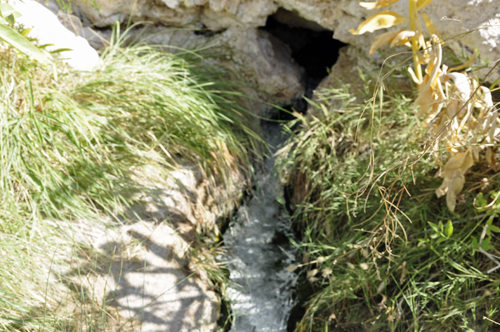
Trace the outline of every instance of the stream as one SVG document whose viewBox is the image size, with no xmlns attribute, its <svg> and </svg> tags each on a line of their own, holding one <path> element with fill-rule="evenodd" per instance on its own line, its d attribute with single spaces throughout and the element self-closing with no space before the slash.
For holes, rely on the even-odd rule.
<svg viewBox="0 0 500 332">
<path fill-rule="evenodd" d="M 287 330 L 287 324 L 294 301 L 292 294 L 297 281 L 296 274 L 285 269 L 295 262 L 295 251 L 288 238 L 292 234 L 290 218 L 283 204 L 283 190 L 278 175 L 274 170 L 275 157 L 269 157 L 266 162 L 264 169 L 257 174 L 256 189 L 252 197 L 243 204 L 231 222 L 224 238 L 227 253 L 224 258 L 229 262 L 230 280 L 227 296 L 231 306 L 233 317 L 231 332 L 283 332 Z M 266 124 L 264 127 L 266 138 L 273 154 L 287 138 L 281 133 L 281 128 L 276 124 Z"/>
</svg>

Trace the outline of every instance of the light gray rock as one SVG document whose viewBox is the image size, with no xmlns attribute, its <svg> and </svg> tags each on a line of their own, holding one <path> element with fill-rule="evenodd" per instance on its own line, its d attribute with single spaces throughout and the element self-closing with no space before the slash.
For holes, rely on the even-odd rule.
<svg viewBox="0 0 500 332">
<path fill-rule="evenodd" d="M 163 332 L 167 331 L 190 332 L 209 332 L 215 329 L 219 311 L 219 304 L 217 296 L 211 289 L 204 271 L 196 270 L 189 257 L 189 244 L 170 227 L 163 223 L 156 225 L 151 222 L 141 222 L 112 229 L 100 227 L 82 221 L 73 226 L 79 229 L 79 241 L 88 244 L 103 257 L 98 268 L 92 267 L 94 272 L 84 276 L 80 273 L 69 276 L 78 289 L 86 288 L 97 303 L 105 302 L 109 312 L 112 308 L 117 313 L 110 319 L 111 325 L 126 331 Z M 78 270 L 82 271 L 86 267 L 80 266 Z"/>
<path fill-rule="evenodd" d="M 12 0 L 8 3 L 22 15 L 16 22 L 31 30 L 28 36 L 37 39 L 40 45 L 49 44 L 53 45 L 47 47 L 47 51 L 53 51 L 59 49 L 71 49 L 71 50 L 60 52 L 58 56 L 62 58 L 62 60 L 75 69 L 83 71 L 93 71 L 98 65 L 100 60 L 98 54 L 89 44 L 86 39 L 76 35 L 64 27 L 55 14 L 35 0 Z"/>
<path fill-rule="evenodd" d="M 278 0 L 274 1 L 262 0 L 167 0 L 155 2 L 148 0 L 135 1 L 131 0 L 96 0 L 100 10 L 93 9 L 90 3 L 77 0 L 75 6 L 80 15 L 87 17 L 97 26 L 109 26 L 117 20 L 123 22 L 131 16 L 132 21 L 148 20 L 169 26 L 182 26 L 188 24 L 199 27 L 201 23 L 213 30 L 221 30 L 238 26 L 248 29 L 259 27 L 264 25 L 268 16 L 273 14 L 281 7 L 308 21 L 312 22 L 323 28 L 334 31 L 334 38 L 367 51 L 375 36 L 381 32 L 356 36 L 349 33 L 349 29 L 357 27 L 362 21 L 375 12 L 365 10 L 352 0 Z M 423 12 L 427 13 L 434 23 L 438 31 L 447 41 L 447 45 L 459 56 L 471 56 L 473 48 L 477 48 L 483 60 L 495 61 L 500 58 L 500 50 L 497 46 L 500 42 L 500 2 L 493 0 L 434 0 Z M 407 1 L 401 0 L 385 9 L 393 10 L 404 15 L 408 14 Z M 488 80 L 492 81 L 499 77 L 498 69 Z M 480 77 L 485 75 L 487 68 L 477 72 Z M 379 62 L 383 60 L 379 55 L 373 55 Z"/>
</svg>

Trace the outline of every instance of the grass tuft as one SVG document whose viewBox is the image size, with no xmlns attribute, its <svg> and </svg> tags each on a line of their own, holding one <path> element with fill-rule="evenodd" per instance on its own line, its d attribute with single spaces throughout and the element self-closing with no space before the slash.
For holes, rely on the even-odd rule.
<svg viewBox="0 0 500 332">
<path fill-rule="evenodd" d="M 248 104 L 240 86 L 229 82 L 237 76 L 223 69 L 206 66 L 211 60 L 193 51 L 169 54 L 156 47 L 138 45 L 122 48 L 123 38 L 116 38 L 111 47 L 104 52 L 100 69 L 92 73 L 76 73 L 58 63 L 51 68 L 41 66 L 6 46 L 0 45 L 1 74 L 0 81 L 0 254 L 0 331 L 53 331 L 106 330 L 108 315 L 104 304 L 92 302 L 83 292 L 66 287 L 62 270 L 84 258 L 78 244 L 73 242 L 67 223 L 77 219 L 118 221 L 136 201 L 141 187 L 134 180 L 133 167 L 152 164 L 168 170 L 186 166 L 197 166 L 204 176 L 229 187 L 234 173 L 241 173 L 248 178 L 252 172 L 250 159 L 260 156 L 261 141 L 255 119 L 244 106 Z"/>
</svg>

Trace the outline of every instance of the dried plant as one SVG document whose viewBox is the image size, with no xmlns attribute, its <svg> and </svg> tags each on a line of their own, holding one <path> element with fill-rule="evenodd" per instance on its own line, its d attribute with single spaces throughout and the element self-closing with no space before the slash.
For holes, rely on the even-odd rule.
<svg viewBox="0 0 500 332">
<path fill-rule="evenodd" d="M 480 159 L 481 151 L 485 150 L 485 159 L 491 165 L 495 164 L 494 154 L 492 147 L 500 132 L 496 125 L 499 123 L 498 112 L 493 104 L 490 90 L 486 87 L 480 86 L 476 79 L 470 77 L 464 72 L 455 72 L 469 66 L 475 57 L 458 67 L 448 69 L 442 62 L 442 47 L 444 43 L 437 33 L 432 21 L 424 14 L 417 13 L 433 0 L 409 0 L 409 14 L 410 28 L 386 33 L 377 36 L 370 49 L 370 55 L 385 44 L 396 45 L 405 45 L 411 48 L 413 52 L 414 69 L 408 68 L 410 75 L 418 86 L 418 95 L 413 105 L 418 109 L 417 115 L 424 118 L 422 125 L 428 128 L 433 137 L 432 144 L 425 150 L 434 154 L 436 162 L 441 168 L 438 175 L 443 178 L 443 184 L 435 191 L 438 197 L 446 195 L 447 206 L 452 212 L 456 208 L 457 195 L 462 191 L 465 180 L 465 173 Z M 409 19 L 391 11 L 383 11 L 369 17 L 355 30 L 351 29 L 352 34 L 361 34 L 398 25 Z M 375 2 L 360 2 L 361 6 L 367 9 L 385 8 L 399 0 L 379 0 Z M 442 147 L 443 141 L 449 156 L 444 164 L 439 157 L 439 152 Z M 431 36 L 426 40 L 423 34 L 419 18 L 422 18 Z M 425 74 L 423 77 L 421 65 L 426 65 Z"/>
</svg>

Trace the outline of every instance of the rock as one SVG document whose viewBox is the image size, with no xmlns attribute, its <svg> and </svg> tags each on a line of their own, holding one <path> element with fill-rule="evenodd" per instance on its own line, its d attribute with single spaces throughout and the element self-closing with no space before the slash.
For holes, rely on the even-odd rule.
<svg viewBox="0 0 500 332">
<path fill-rule="evenodd" d="M 492 62 L 500 58 L 500 48 L 497 47 L 500 42 L 500 8 L 500 2 L 491 0 L 457 0 L 453 1 L 439 0 L 433 0 L 422 12 L 427 14 L 434 24 L 438 32 L 445 41 L 447 46 L 459 57 L 464 60 L 472 55 L 473 51 L 476 47 L 483 61 L 488 60 Z M 342 0 L 339 5 L 334 37 L 352 45 L 355 45 L 365 51 L 369 49 L 374 37 L 388 30 L 357 36 L 350 34 L 347 30 L 354 28 L 370 15 L 376 12 L 363 9 L 354 2 Z M 386 8 L 408 17 L 408 2 L 402 0 Z M 496 80 L 500 75 L 498 67 L 487 80 L 491 82 Z M 482 79 L 490 69 L 486 68 L 475 72 Z M 409 50 L 402 47 L 396 50 Z M 344 13 L 345 18 L 341 17 L 340 12 Z M 474 63 L 480 65 L 479 60 Z"/>
<path fill-rule="evenodd" d="M 199 234 L 213 230 L 218 233 L 216 222 L 217 218 L 229 215 L 235 207 L 242 196 L 243 189 L 246 184 L 245 180 L 240 173 L 234 172 L 225 184 L 218 183 L 213 179 L 207 178 L 195 167 L 186 167 L 168 172 L 159 167 L 148 165 L 133 168 L 134 175 L 133 180 L 144 188 L 138 198 L 144 203 L 136 206 L 130 214 L 131 220 L 144 220 L 159 223 L 166 221 L 174 226 L 177 232 L 186 240 L 193 241 L 197 239 Z"/>
<path fill-rule="evenodd" d="M 213 37 L 198 35 L 191 31 L 168 28 L 157 26 L 151 27 L 134 29 L 129 32 L 131 39 L 138 38 L 142 41 L 154 45 L 166 45 L 165 50 L 175 52 L 177 48 L 193 49 L 210 47 L 221 49 L 232 56 L 225 58 L 214 58 L 209 65 L 220 66 L 229 66 L 238 73 L 251 86 L 256 87 L 259 91 L 248 91 L 251 95 L 273 103 L 282 104 L 288 103 L 292 100 L 300 98 L 304 92 L 303 69 L 291 59 L 291 51 L 287 45 L 263 30 L 238 26 L 231 27 Z M 261 109 L 253 111 L 258 114 L 264 115 L 270 106 L 260 104 L 255 106 Z"/>
<path fill-rule="evenodd" d="M 198 28 L 203 24 L 214 32 L 238 26 L 247 31 L 265 25 L 266 18 L 282 8 L 310 22 L 309 26 L 315 26 L 334 31 L 334 38 L 367 51 L 375 36 L 384 31 L 356 36 L 349 33 L 349 29 L 354 28 L 375 11 L 368 11 L 359 6 L 356 1 L 346 0 L 279 0 L 275 1 L 259 0 L 168 0 L 160 1 L 142 0 L 137 2 L 130 0 L 111 1 L 105 0 L 97 0 L 100 11 L 93 8 L 90 3 L 77 0 L 74 5 L 79 14 L 90 19 L 96 26 L 109 26 L 117 20 L 124 22 L 131 16 L 132 21 L 149 20 L 163 25 L 179 27 L 188 24 Z M 482 59 L 488 59 L 492 62 L 500 58 L 500 50 L 497 46 L 500 41 L 500 2 L 491 0 L 435 0 L 423 10 L 433 21 L 438 31 L 447 41 L 447 45 L 459 56 L 472 54 L 472 50 L 477 47 Z M 387 8 L 403 15 L 408 14 L 407 1 L 401 0 Z M 487 80 L 492 81 L 499 77 L 500 71 L 496 70 Z M 485 75 L 488 69 L 481 69 L 477 73 L 480 77 Z M 384 59 L 377 54 L 372 57 L 380 62 Z"/>
<path fill-rule="evenodd" d="M 28 36 L 37 39 L 40 45 L 52 44 L 45 49 L 52 51 L 59 49 L 71 49 L 71 51 L 63 51 L 58 54 L 68 65 L 78 70 L 85 71 L 92 71 L 99 63 L 99 57 L 97 53 L 89 44 L 86 39 L 78 36 L 66 29 L 52 12 L 36 1 L 32 0 L 12 0 L 8 3 L 22 15 L 15 21 L 19 24 L 22 24 L 24 27 L 32 29 Z"/>
<path fill-rule="evenodd" d="M 79 237 L 80 241 L 90 246 L 102 256 L 99 266 L 79 266 L 66 276 L 72 281 L 74 289 L 87 289 L 97 303 L 106 303 L 106 309 L 110 316 L 110 325 L 114 325 L 125 331 L 161 332 L 166 331 L 191 332 L 209 332 L 215 329 L 219 311 L 219 304 L 217 296 L 211 289 L 206 273 L 194 265 L 188 256 L 189 244 L 184 240 L 170 227 L 163 223 L 156 225 L 150 222 L 141 221 L 132 225 L 126 225 L 114 230 L 97 226 L 82 221 L 73 227 L 80 229 L 80 234 L 85 234 L 85 238 Z M 95 272 L 82 277 L 82 272 L 87 269 Z"/>
</svg>

